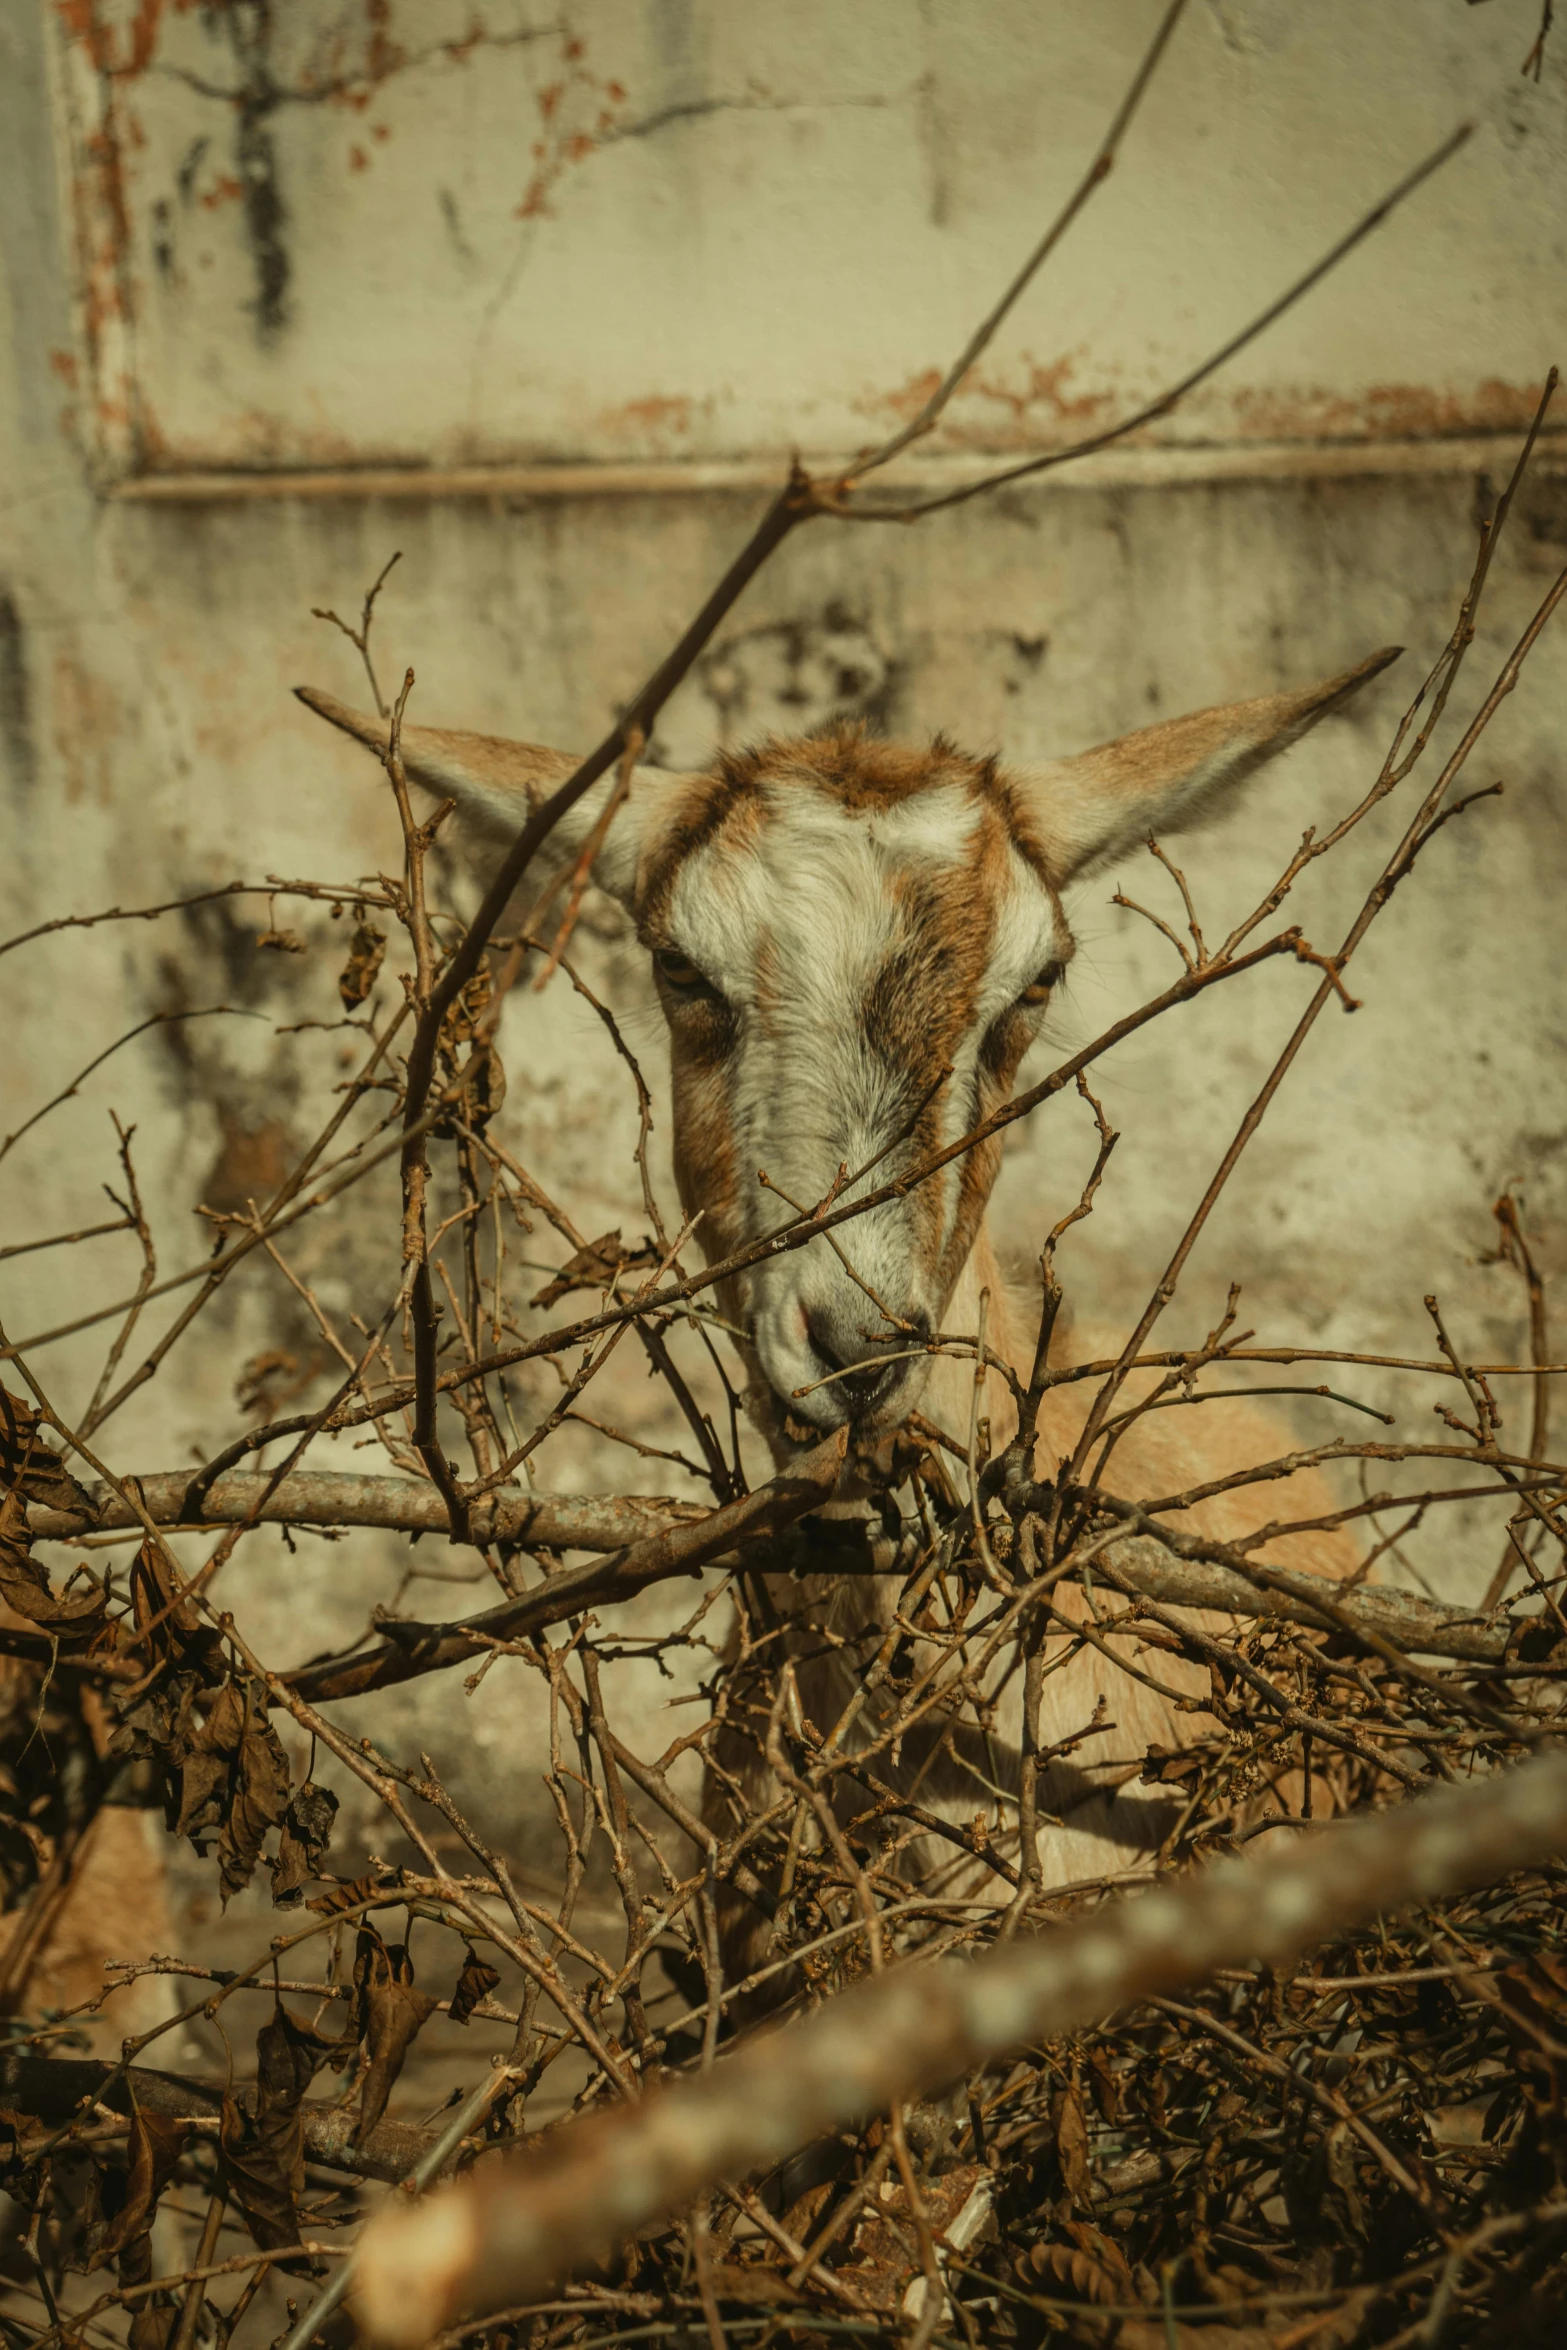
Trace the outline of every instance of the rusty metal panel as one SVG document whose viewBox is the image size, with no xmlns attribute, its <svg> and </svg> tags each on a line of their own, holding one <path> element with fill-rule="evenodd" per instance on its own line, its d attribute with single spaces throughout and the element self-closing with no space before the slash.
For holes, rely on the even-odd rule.
<svg viewBox="0 0 1567 2350">
<path fill-rule="evenodd" d="M 180 0 L 51 0 L 58 124 L 79 294 L 80 348 L 57 353 L 63 402 L 102 472 L 733 461 L 855 446 L 909 413 L 1080 171 L 1159 12 L 1151 0 L 1086 11 L 1070 0 L 787 0 L 763 9 L 709 0 L 586 0 L 557 16 L 528 0 L 285 0 L 195 8 Z M 1153 394 L 1258 309 L 1465 114 L 1478 120 L 1470 147 L 1323 289 L 1156 433 L 1204 445 L 1420 439 L 1514 428 L 1527 412 L 1561 327 L 1567 66 L 1557 42 L 1538 83 L 1519 74 L 1539 8 L 1420 0 L 1369 10 L 1361 0 L 1208 0 L 1190 10 L 1112 180 L 981 368 L 950 424 L 957 446 L 1034 449 L 1097 428 Z"/>
</svg>

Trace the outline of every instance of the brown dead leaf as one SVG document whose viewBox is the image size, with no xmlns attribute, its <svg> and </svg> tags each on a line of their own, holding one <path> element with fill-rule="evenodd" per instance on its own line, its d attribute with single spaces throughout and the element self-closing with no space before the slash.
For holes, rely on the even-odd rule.
<svg viewBox="0 0 1567 2350">
<path fill-rule="evenodd" d="M 296 955 L 304 954 L 307 950 L 305 940 L 295 931 L 285 928 L 270 927 L 257 935 L 255 943 L 259 948 Z"/>
<path fill-rule="evenodd" d="M 0 1598 L 40 1630 L 61 1638 L 80 1638 L 96 1632 L 103 1623 L 106 1603 L 103 1586 L 82 1567 L 62 1594 L 56 1594 L 43 1567 L 32 1556 L 27 1510 L 29 1504 L 91 1512 L 91 1501 L 44 1440 L 44 1422 L 30 1403 L 0 1385 Z"/>
<path fill-rule="evenodd" d="M 386 934 L 362 917 L 356 925 L 351 938 L 348 959 L 338 979 L 338 992 L 345 1010 L 352 1010 L 364 1002 L 370 995 L 380 971 L 386 949 Z"/>
<path fill-rule="evenodd" d="M 373 1927 L 360 1926 L 354 1978 L 359 1997 L 360 2034 L 365 2043 L 368 2064 L 361 2088 L 358 2136 L 362 2140 L 381 2119 L 408 2050 L 437 2004 L 435 1999 L 413 1987 L 413 1967 L 405 1945 L 387 1946 Z"/>
<path fill-rule="evenodd" d="M 634 1249 L 624 1247 L 618 1228 L 581 1248 L 531 1302 L 538 1308 L 547 1308 L 575 1291 L 601 1291 L 613 1288 L 619 1275 L 629 1270 L 655 1271 L 661 1259 L 652 1241 L 646 1238 Z"/>
<path fill-rule="evenodd" d="M 19 1490 L 12 1488 L 0 1500 L 0 1595 L 16 1612 L 44 1632 L 60 1638 L 81 1639 L 99 1630 L 104 1622 L 106 1604 L 103 1586 L 83 1568 L 75 1589 L 56 1594 L 43 1567 L 32 1557 L 25 1505 Z"/>
<path fill-rule="evenodd" d="M 258 2127 L 230 2097 L 223 2100 L 219 2142 L 223 2161 L 224 2178 L 230 2200 L 237 2206 L 254 2241 L 262 2250 L 275 2250 L 299 2242 L 300 2228 L 293 2185 L 280 2161 L 274 2145 L 262 2141 Z"/>
<path fill-rule="evenodd" d="M 250 1720 L 240 1750 L 231 1801 L 219 1840 L 220 1884 L 224 1899 L 248 1885 L 260 1856 L 265 1836 L 285 1815 L 289 1797 L 289 1774 L 286 1756 L 263 1711 L 255 1713 Z"/>
<path fill-rule="evenodd" d="M 127 2338 L 130 2350 L 168 2350 L 178 2326 L 181 2312 L 179 2303 L 169 2295 L 156 2295 L 138 2303 L 129 2325 Z"/>
<path fill-rule="evenodd" d="M 1100 2230 L 1086 2223 L 1071 2222 L 1066 2227 L 1063 2240 L 1037 2242 L 1016 2263 L 1017 2273 L 1024 2283 L 1040 2286 L 1054 2296 L 1077 2299 L 1094 2306 L 1135 2306 L 1140 2299 L 1133 2276 L 1120 2247 Z"/>
<path fill-rule="evenodd" d="M 105 2261 L 119 2261 L 123 2276 L 126 2270 L 151 2272 L 145 2246 L 135 2250 L 137 2239 L 145 2240 L 157 2216 L 157 2200 L 174 2176 L 191 2130 L 185 2122 L 135 2108 L 127 2142 L 127 2174 L 124 2200 L 93 2247 L 86 2268 L 102 2268 Z"/>
<path fill-rule="evenodd" d="M 1095 2042 L 1088 2050 L 1088 2063 L 1094 2100 L 1102 2119 L 1112 2125 L 1119 2120 L 1122 2106 L 1123 2084 L 1103 2047 Z"/>
<path fill-rule="evenodd" d="M 500 1974 L 496 1968 L 479 1958 L 471 1946 L 465 1946 L 466 1955 L 460 1975 L 449 2004 L 449 2020 L 455 2024 L 466 2025 L 476 2007 L 500 1982 Z"/>
<path fill-rule="evenodd" d="M 289 1803 L 289 1770 L 283 1748 L 267 1718 L 264 1698 L 257 1687 L 230 1679 L 223 1686 L 182 1760 L 175 1828 L 202 1848 L 202 1839 L 217 1831 L 221 1889 L 224 1900 L 250 1883 L 268 1830 L 284 1819 Z"/>
<path fill-rule="evenodd" d="M 1092 2178 L 1088 2158 L 1088 2134 L 1081 2092 L 1074 2081 L 1061 2093 L 1056 2112 L 1056 2150 L 1063 2182 L 1073 2204 L 1080 2209 L 1090 2208 L 1093 2200 Z"/>
<path fill-rule="evenodd" d="M 304 1906 L 315 1913 L 328 1917 L 350 1910 L 389 1891 L 393 1882 L 382 1876 L 368 1875 L 331 1886 L 308 1900 Z"/>
<path fill-rule="evenodd" d="M 0 1490 L 17 1490 L 26 1503 L 93 1514 L 93 1501 L 46 1442 L 42 1417 L 27 1400 L 0 1386 Z"/>
<path fill-rule="evenodd" d="M 138 2108 L 133 2111 L 127 2147 L 128 2169 L 124 2202 L 95 2245 L 91 2265 L 96 2267 L 122 2255 L 135 2239 L 145 2237 L 151 2229 L 161 2195 L 172 2180 L 188 2136 L 188 2125 L 180 2120 L 147 2113 Z"/>
<path fill-rule="evenodd" d="M 302 2101 L 322 2064 L 342 2064 L 356 2041 L 352 2029 L 342 2038 L 331 2037 L 300 2021 L 278 2001 L 271 2020 L 259 2031 L 256 2046 L 257 2100 L 253 2142 L 258 2153 L 270 2159 L 293 2196 L 298 2194 L 304 2177 Z"/>
<path fill-rule="evenodd" d="M 294 1793 L 285 1816 L 271 1882 L 272 1900 L 283 1905 L 297 1904 L 304 1881 L 318 1874 L 327 1854 L 338 1805 L 335 1794 L 308 1781 Z"/>
</svg>

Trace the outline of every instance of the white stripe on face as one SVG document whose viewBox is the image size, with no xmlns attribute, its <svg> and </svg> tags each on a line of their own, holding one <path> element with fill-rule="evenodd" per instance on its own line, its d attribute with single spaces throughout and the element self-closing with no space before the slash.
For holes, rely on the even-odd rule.
<svg viewBox="0 0 1567 2350">
<path fill-rule="evenodd" d="M 743 805 L 685 858 L 654 932 L 710 981 L 722 1004 L 665 1002 L 670 1015 L 686 1206 L 706 1208 L 705 1243 L 715 1254 L 775 1227 L 783 1211 L 757 1172 L 802 1209 L 816 1206 L 846 1168 L 852 1175 L 896 1144 L 865 1182 L 868 1188 L 966 1131 L 1005 1091 L 1033 1020 L 1015 1028 L 1008 1011 L 1043 966 L 1071 949 L 1054 895 L 1009 839 L 996 804 L 977 795 L 967 774 L 917 783 L 892 803 L 850 808 L 810 771 L 808 745 L 782 747 Z M 919 1359 L 798 1394 L 836 1369 L 938 1327 L 990 1185 L 957 1167 L 847 1226 L 837 1238 L 852 1273 L 825 1240 L 752 1270 L 738 1301 L 768 1385 L 785 1410 L 823 1427 L 852 1417 L 890 1426 L 910 1410 L 926 1365 Z M 916 1128 L 896 1140 L 935 1091 Z"/>
</svg>

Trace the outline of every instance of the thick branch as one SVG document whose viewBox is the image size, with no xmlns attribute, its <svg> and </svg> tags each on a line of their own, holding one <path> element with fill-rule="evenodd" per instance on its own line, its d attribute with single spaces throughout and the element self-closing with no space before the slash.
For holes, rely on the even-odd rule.
<svg viewBox="0 0 1567 2350">
<path fill-rule="evenodd" d="M 1268 1564 L 1269 1589 L 1220 1564 L 1181 1559 L 1153 1537 L 1135 1535 L 1115 1544 L 1111 1553 L 1117 1578 L 1138 1595 L 1182 1605 L 1292 1622 L 1314 1628 L 1338 1628 L 1319 1603 L 1328 1602 L 1335 1616 L 1409 1654 L 1442 1656 L 1472 1663 L 1500 1663 L 1517 1623 L 1513 1618 L 1491 1623 L 1473 1612 L 1427 1600 L 1411 1592 L 1378 1586 L 1350 1590 L 1307 1572 Z"/>
<path fill-rule="evenodd" d="M 415 2210 L 390 2211 L 370 2222 L 359 2263 L 358 2310 L 371 2342 L 411 2350 L 460 2316 L 524 2302 L 719 2180 L 740 2180 L 829 2131 L 855 2127 L 901 2101 L 938 2092 L 1021 2044 L 1081 2030 L 1147 1997 L 1203 1983 L 1219 1968 L 1285 1964 L 1304 1948 L 1407 1904 L 1432 1901 L 1553 1857 L 1567 1840 L 1567 1755 L 1553 1754 L 1501 1775 L 1308 1835 L 1259 1862 L 1227 1862 L 1181 1883 L 1119 1902 L 1032 1941 L 1014 1942 L 969 1965 L 899 1967 L 832 2001 L 805 2025 L 762 2037 L 691 2084 L 645 2097 L 636 2108 L 561 2129 L 550 2161 L 491 2165 Z"/>
<path fill-rule="evenodd" d="M 662 1497 L 549 1494 L 507 1486 L 469 1504 L 473 1540 L 553 1549 L 608 1551 L 648 1539 L 672 1526 L 703 1518 L 702 1506 Z M 372 1527 L 414 1533 L 447 1529 L 447 1507 L 434 1486 L 406 1477 L 294 1471 L 280 1482 L 256 1514 L 259 1522 L 312 1526 Z M 198 1495 L 188 1472 L 166 1472 L 138 1479 L 147 1514 L 159 1525 L 184 1526 L 245 1523 L 270 1481 L 266 1474 L 227 1473 Z M 67 1540 L 139 1524 L 125 1502 L 107 1486 L 89 1487 L 94 1513 L 35 1508 L 28 1515 L 34 1538 Z"/>
<path fill-rule="evenodd" d="M 604 1559 L 561 1572 L 513 1600 L 458 1623 L 387 1622 L 388 1639 L 369 1651 L 318 1661 L 286 1677 L 291 1688 L 310 1703 L 357 1696 L 484 1653 L 497 1643 L 517 1640 L 597 1606 L 616 1603 L 651 1584 L 679 1575 L 693 1574 L 745 1540 L 771 1534 L 826 1502 L 835 1488 L 846 1452 L 847 1434 L 841 1429 L 764 1487 L 692 1524 L 670 1527 Z"/>
<path fill-rule="evenodd" d="M 581 1496 L 500 1489 L 471 1507 L 474 1540 L 617 1554 L 571 1570 L 482 1615 L 443 1623 L 401 1623 L 385 1644 L 304 1667 L 292 1684 L 312 1701 L 351 1695 L 463 1661 L 498 1639 L 517 1639 L 589 1607 L 610 1605 L 660 1581 L 684 1577 L 752 1544 L 772 1541 L 775 1555 L 747 1562 L 770 1572 L 808 1571 L 848 1575 L 895 1571 L 890 1543 L 860 1538 L 858 1521 L 838 1521 L 788 1537 L 787 1530 L 828 1496 L 831 1443 L 746 1500 L 716 1513 L 664 1496 Z M 1402 1590 L 1373 1586 L 1350 1591 L 1303 1571 L 1270 1567 L 1271 1590 L 1218 1563 L 1181 1558 L 1153 1536 L 1130 1533 L 1115 1546 L 1116 1573 L 1132 1591 L 1158 1601 L 1323 1628 L 1323 1600 L 1355 1626 L 1409 1654 L 1441 1656 L 1476 1664 L 1501 1663 L 1518 1620 L 1495 1620 Z M 439 1533 L 446 1529 L 445 1503 L 434 1487 L 407 1477 L 297 1472 L 283 1480 L 258 1515 L 265 1522 Z M 190 1479 L 174 1471 L 137 1480 L 150 1518 L 161 1526 L 244 1523 L 268 1479 L 257 1473 L 225 1474 L 207 1491 L 199 1515 L 186 1509 Z M 68 1540 L 137 1523 L 120 1497 L 100 1485 L 89 1489 L 95 1513 L 33 1508 L 28 1520 L 35 1539 Z M 6 1647 L 22 1640 L 46 1663 L 52 1650 L 42 1636 L 17 1633 Z"/>
</svg>

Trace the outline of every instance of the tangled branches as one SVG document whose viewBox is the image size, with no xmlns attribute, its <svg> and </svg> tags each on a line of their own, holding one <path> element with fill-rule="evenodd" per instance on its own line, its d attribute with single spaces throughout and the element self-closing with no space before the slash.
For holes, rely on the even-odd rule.
<svg viewBox="0 0 1567 2350">
<path fill-rule="evenodd" d="M 0 1653 L 7 1665 L 0 1854 L 9 1922 L 0 2113 L 8 2341 L 160 2350 L 333 2338 L 345 2295 L 383 2338 L 413 2338 L 427 2321 L 399 2287 L 402 2236 L 443 2289 L 427 2322 L 527 2350 L 663 2340 L 1117 2341 L 1130 2346 L 1483 2342 L 1544 2317 L 1566 2290 L 1559 1831 L 1566 1466 L 1552 1453 L 1546 1302 L 1515 1201 L 1497 1210 L 1531 1335 L 1530 1360 L 1472 1364 L 1432 1300 L 1430 1354 L 1408 1359 L 1258 1342 L 1230 1306 L 1195 1342 L 1157 1344 L 1197 1239 L 1315 1025 L 1353 1006 L 1346 975 L 1363 938 L 1438 836 L 1477 802 L 1464 771 L 1565 593 L 1558 577 L 1434 774 L 1426 759 L 1458 682 L 1523 464 L 1489 518 L 1453 627 L 1360 797 L 1288 855 L 1259 903 L 1215 945 L 1179 868 L 1171 985 L 939 1150 L 851 1170 L 744 1248 L 699 1265 L 700 1217 L 666 1211 L 649 1153 L 652 1091 L 574 944 L 588 877 L 660 706 L 768 555 L 803 522 L 915 517 L 873 478 L 943 407 L 1105 172 L 1180 11 L 1176 4 L 1081 188 L 911 428 L 826 481 L 796 472 L 710 599 L 595 753 L 557 777 L 468 916 L 443 847 L 450 806 L 416 810 L 402 747 L 414 676 L 384 696 L 371 654 L 378 579 L 350 636 L 380 712 L 402 864 L 373 882 L 269 881 L 265 949 L 291 954 L 277 899 L 333 936 L 345 1077 L 322 1080 L 315 1135 L 271 1186 L 205 1205 L 212 1252 L 163 1274 L 127 1128 L 117 1133 L 113 1222 L 17 1243 L 15 1254 L 134 1238 L 142 1272 L 129 1294 L 0 1344 Z M 809 1247 L 853 1256 L 857 1224 L 1057 1099 L 1090 1105 L 1100 1153 L 1082 1197 L 1043 1240 L 1038 1328 L 1021 1368 L 975 1327 L 899 1338 L 973 1376 L 967 1412 L 799 1448 L 759 1475 L 719 1294 L 757 1263 Z M 1314 985 L 1124 1345 L 1080 1361 L 1058 1342 L 1070 1231 L 1092 1210 L 1114 1146 L 1089 1077 L 1124 1036 L 1273 964 L 1310 970 Z M 527 1065 L 524 978 L 558 968 L 603 1025 L 633 1093 L 642 1236 L 594 1232 L 531 1169 L 512 1116 Z M 111 1458 L 116 1418 L 252 1276 L 310 1333 L 304 1370 L 280 1349 L 247 1365 L 232 1436 L 193 1470 Z M 1305 1445 L 1288 1433 L 1161 1487 L 1118 1474 L 1150 1427 L 1220 1418 L 1236 1394 L 1325 1399 L 1353 1432 Z M 1406 820 L 1336 945 L 1275 920 L 1308 867 L 1352 858 L 1387 805 Z M 153 1810 L 252 1939 L 173 1952 L 142 1824 Z M 1466 1606 L 1444 1606 L 1385 1577 L 1414 1524 L 1460 1507 L 1489 1525 Z M 615 2180 L 659 2125 L 730 2098 L 768 2126 L 711 2138 L 617 2204 Z M 526 2262 L 486 2261 L 471 2208 L 542 2208 L 541 2188 L 600 2203 Z M 551 1492 L 533 1478 L 584 1427 L 676 1493 Z M 513 893 L 577 799 L 614 774 L 594 833 L 518 927 Z M 320 1629 L 351 1542 L 397 1579 L 349 1635 Z M 1409 1442 L 1342 1383 L 1360 1370 L 1440 1411 L 1440 1437 Z M 952 2029 L 944 1958 L 1001 1992 L 985 2029 Z M 823 2049 L 864 2045 L 866 2082 L 790 2104 Z M 1259 1844 L 1265 1860 L 1120 1906 L 1129 1886 Z M 1436 1789 L 1470 1839 L 1434 1850 L 1394 1807 Z M 255 1559 L 288 1581 L 289 1642 L 254 1633 Z M 1073 1878 L 1050 1838 L 1092 1811 L 1100 1865 Z M 51 1345 L 108 1334 L 87 1383 L 40 1368 Z M 448 1702 L 429 1752 L 391 1694 L 423 1686 Z M 1074 1965 L 1102 1994 L 1053 2004 L 1017 1987 Z M 365 1226 L 392 1242 L 361 1278 L 325 1278 Z M 477 1590 L 445 1615 L 413 1613 L 414 1578 Z M 1439 154 L 1300 281 L 1292 301 L 1435 166 Z M 511 1742 L 499 1758 L 472 1730 L 500 1688 Z M 1246 1943 L 1248 1887 L 1295 1910 Z M 1085 1662 L 1099 1693 L 1064 1721 L 1051 1705 Z M 451 2174 L 472 2183 L 411 2225 L 407 2202 Z M 658 1405 L 622 1409 L 638 1350 Z M 1162 1942 L 1163 1972 L 1122 1964 L 1141 1934 Z M 1409 1915 L 1373 1920 L 1378 1875 Z M 1161 413 L 1281 304 L 1159 402 Z"/>
</svg>

